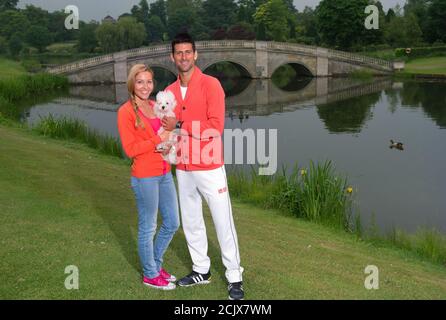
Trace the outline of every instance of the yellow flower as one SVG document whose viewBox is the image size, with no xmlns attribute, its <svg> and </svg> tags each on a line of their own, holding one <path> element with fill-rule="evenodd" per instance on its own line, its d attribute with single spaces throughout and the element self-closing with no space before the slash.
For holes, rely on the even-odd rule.
<svg viewBox="0 0 446 320">
<path fill-rule="evenodd" d="M 350 194 L 353 192 L 353 188 L 351 187 L 349 187 L 346 189 L 347 193 L 351 193 Z"/>
<path fill-rule="evenodd" d="M 300 172 L 302 176 L 306 175 L 307 173 L 308 172 L 304 169 L 303 168 Z"/>
</svg>

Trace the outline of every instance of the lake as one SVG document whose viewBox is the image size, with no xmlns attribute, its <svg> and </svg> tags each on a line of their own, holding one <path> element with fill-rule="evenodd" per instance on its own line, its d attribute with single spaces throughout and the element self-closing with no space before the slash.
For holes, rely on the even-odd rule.
<svg viewBox="0 0 446 320">
<path fill-rule="evenodd" d="M 308 166 L 310 161 L 322 162 L 330 159 L 333 163 L 337 173 L 347 176 L 349 183 L 354 189 L 355 204 L 360 211 L 363 224 L 367 226 L 374 220 L 380 230 L 387 230 L 394 226 L 412 232 L 421 227 L 433 227 L 446 234 L 446 82 L 417 82 L 413 81 L 397 82 L 387 78 L 379 78 L 368 81 L 345 78 L 334 79 L 320 78 L 302 78 L 278 85 L 271 80 L 252 80 L 244 78 L 221 78 L 226 94 L 226 129 L 277 129 L 277 156 L 278 168 L 284 165 L 290 168 L 297 162 L 302 167 Z M 72 117 L 82 120 L 102 133 L 117 137 L 116 110 L 127 98 L 126 85 L 98 86 L 73 86 L 68 96 L 57 98 L 50 102 L 33 106 L 23 114 L 23 120 L 32 125 L 47 115 Z M 404 150 L 390 147 L 390 139 L 403 143 Z M 227 164 L 229 170 L 237 165 Z"/>
</svg>

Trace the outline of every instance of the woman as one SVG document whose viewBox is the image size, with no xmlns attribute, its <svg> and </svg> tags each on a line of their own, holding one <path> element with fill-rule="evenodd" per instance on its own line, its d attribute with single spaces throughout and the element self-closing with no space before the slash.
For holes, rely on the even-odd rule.
<svg viewBox="0 0 446 320">
<path fill-rule="evenodd" d="M 160 120 L 155 117 L 153 110 L 154 102 L 149 97 L 154 88 L 154 73 L 150 68 L 142 64 L 133 65 L 129 73 L 127 84 L 130 99 L 119 108 L 118 115 L 118 127 L 122 145 L 125 152 L 133 161 L 131 171 L 131 185 L 135 194 L 138 211 L 138 250 L 143 272 L 143 284 L 156 288 L 166 290 L 175 289 L 176 278 L 162 268 L 163 256 L 179 225 L 179 218 L 177 196 L 169 165 L 156 150 L 156 146 L 167 139 L 170 132 L 166 131 L 159 135 L 155 134 L 161 126 Z M 158 207 L 162 217 L 162 225 L 154 242 L 154 237 L 156 232 Z"/>
</svg>

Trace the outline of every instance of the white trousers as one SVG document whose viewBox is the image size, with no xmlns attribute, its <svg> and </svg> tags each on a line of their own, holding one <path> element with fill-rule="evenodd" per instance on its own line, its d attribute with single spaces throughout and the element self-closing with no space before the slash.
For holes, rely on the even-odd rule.
<svg viewBox="0 0 446 320">
<path fill-rule="evenodd" d="M 179 199 L 181 211 L 182 225 L 193 264 L 193 270 L 199 273 L 207 273 L 210 268 L 210 259 L 207 254 L 208 248 L 206 229 L 203 216 L 201 192 L 210 209 L 221 251 L 222 259 L 223 263 L 226 268 L 225 276 L 229 282 L 237 282 L 242 281 L 242 275 L 243 269 L 240 265 L 240 258 L 238 242 L 232 214 L 232 209 L 229 194 L 224 166 L 216 169 L 203 171 L 190 171 L 176 170 L 179 192 Z"/>
</svg>

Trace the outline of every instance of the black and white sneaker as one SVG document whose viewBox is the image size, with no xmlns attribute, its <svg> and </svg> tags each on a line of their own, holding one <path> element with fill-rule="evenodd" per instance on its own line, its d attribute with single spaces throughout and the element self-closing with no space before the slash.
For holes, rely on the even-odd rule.
<svg viewBox="0 0 446 320">
<path fill-rule="evenodd" d="M 193 271 L 190 274 L 178 280 L 177 285 L 180 286 L 186 287 L 188 286 L 192 286 L 198 284 L 206 284 L 210 283 L 211 277 L 211 275 L 210 270 L 207 274 L 203 274 Z"/>
<path fill-rule="evenodd" d="M 243 282 L 236 282 L 232 283 L 229 283 L 228 287 L 229 299 L 230 300 L 243 300 L 244 298 Z"/>
</svg>

